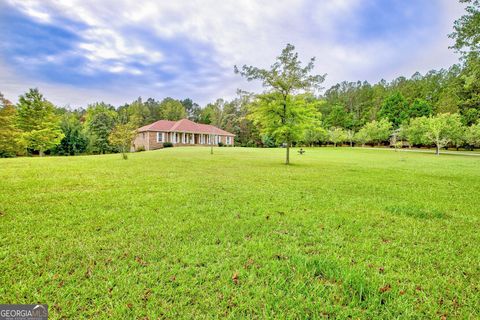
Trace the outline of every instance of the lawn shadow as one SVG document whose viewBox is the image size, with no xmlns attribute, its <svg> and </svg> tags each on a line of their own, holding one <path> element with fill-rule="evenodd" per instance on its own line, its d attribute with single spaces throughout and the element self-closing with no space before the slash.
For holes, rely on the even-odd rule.
<svg viewBox="0 0 480 320">
<path fill-rule="evenodd" d="M 423 208 L 413 205 L 392 205 L 386 207 L 385 210 L 393 214 L 406 216 L 419 219 L 446 219 L 450 217 L 447 214 L 439 210 L 435 209 L 427 209 Z"/>
</svg>

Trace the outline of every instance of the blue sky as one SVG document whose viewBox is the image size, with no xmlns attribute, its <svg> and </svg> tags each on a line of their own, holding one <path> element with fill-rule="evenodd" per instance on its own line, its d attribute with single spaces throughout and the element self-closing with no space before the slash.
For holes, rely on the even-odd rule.
<svg viewBox="0 0 480 320">
<path fill-rule="evenodd" d="M 0 2 L 0 90 L 13 102 L 30 87 L 38 87 L 48 99 L 60 106 L 83 106 L 100 100 L 117 105 L 132 101 L 138 97 L 161 99 L 168 96 L 179 98 L 189 97 L 203 105 L 218 98 L 234 98 L 237 88 L 249 90 L 262 90 L 258 85 L 246 82 L 233 72 L 233 65 L 250 64 L 267 68 L 287 43 L 293 43 L 305 61 L 314 55 L 317 59 L 315 72 L 328 74 L 324 87 L 343 81 L 367 80 L 373 82 L 403 75 L 409 77 L 416 71 L 424 73 L 431 69 L 445 68 L 458 61 L 458 57 L 448 47 L 452 41 L 446 35 L 451 32 L 453 21 L 462 14 L 462 6 L 453 0 L 278 0 L 273 2 L 248 0 L 229 1 L 225 0 L 176 1 L 110 0 L 5 0 Z"/>
</svg>

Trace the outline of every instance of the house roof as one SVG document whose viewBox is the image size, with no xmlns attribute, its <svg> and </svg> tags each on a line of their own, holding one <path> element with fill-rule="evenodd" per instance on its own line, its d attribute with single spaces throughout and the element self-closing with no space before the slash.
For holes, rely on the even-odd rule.
<svg viewBox="0 0 480 320">
<path fill-rule="evenodd" d="M 160 120 L 148 125 L 142 127 L 138 129 L 138 132 L 155 131 L 182 132 L 195 133 L 210 134 L 232 136 L 236 136 L 229 132 L 223 130 L 211 125 L 203 124 L 199 124 L 187 119 L 182 119 L 178 121 Z"/>
</svg>

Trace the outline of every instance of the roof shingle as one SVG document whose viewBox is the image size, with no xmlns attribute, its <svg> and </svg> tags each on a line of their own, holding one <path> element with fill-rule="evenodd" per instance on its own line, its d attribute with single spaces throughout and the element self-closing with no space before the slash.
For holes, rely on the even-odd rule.
<svg viewBox="0 0 480 320">
<path fill-rule="evenodd" d="M 212 134 L 219 135 L 236 136 L 229 132 L 223 130 L 214 126 L 205 124 L 198 124 L 190 120 L 186 119 L 182 119 L 178 121 L 160 120 L 148 125 L 142 127 L 138 129 L 138 132 L 153 131 L 185 132 L 193 133 Z"/>
</svg>

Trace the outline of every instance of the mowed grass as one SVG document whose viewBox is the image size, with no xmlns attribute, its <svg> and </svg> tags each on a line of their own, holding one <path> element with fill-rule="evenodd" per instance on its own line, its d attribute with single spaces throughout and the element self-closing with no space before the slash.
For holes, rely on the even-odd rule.
<svg viewBox="0 0 480 320">
<path fill-rule="evenodd" d="M 37 158 L 0 159 L 0 303 L 48 303 L 51 318 L 245 318 L 397 318 L 430 319 L 440 318 L 477 319 L 480 315 L 480 159 L 476 157 L 450 156 L 342 148 L 309 148 L 304 156 L 292 155 L 293 165 L 283 166 L 284 149 L 217 148 L 212 156 L 208 147 L 168 149 L 131 154 L 126 162 L 119 155 Z"/>
</svg>

